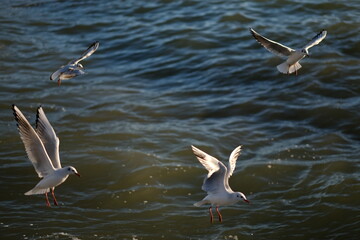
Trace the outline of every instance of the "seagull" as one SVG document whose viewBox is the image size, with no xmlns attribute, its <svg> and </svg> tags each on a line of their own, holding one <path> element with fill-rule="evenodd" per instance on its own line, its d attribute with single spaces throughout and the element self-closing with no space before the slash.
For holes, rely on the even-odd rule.
<svg viewBox="0 0 360 240">
<path fill-rule="evenodd" d="M 83 65 L 79 62 L 89 57 L 90 56 L 97 50 L 99 46 L 99 42 L 97 41 L 93 43 L 92 43 L 80 58 L 70 61 L 67 65 L 61 66 L 58 70 L 51 74 L 50 79 L 50 80 L 54 80 L 58 78 L 58 86 L 60 86 L 62 80 L 66 80 L 85 74 Z"/>
<path fill-rule="evenodd" d="M 266 38 L 255 31 L 254 29 L 250 28 L 250 31 L 254 38 L 266 49 L 276 55 L 283 58 L 288 58 L 285 62 L 277 66 L 277 69 L 282 73 L 286 74 L 290 74 L 294 72 L 297 76 L 297 71 L 302 67 L 298 62 L 305 57 L 309 57 L 309 53 L 308 50 L 312 47 L 320 43 L 327 35 L 327 31 L 323 30 L 314 37 L 312 39 L 309 43 L 302 48 L 295 50 L 286 46 Z"/>
<path fill-rule="evenodd" d="M 18 129 L 22 140 L 24 144 L 27 155 L 39 177 L 42 178 L 36 186 L 24 195 L 45 194 L 46 200 L 46 205 L 50 208 L 50 204 L 47 194 L 50 190 L 54 201 L 54 205 L 59 206 L 54 193 L 55 187 L 61 184 L 67 179 L 69 175 L 74 174 L 80 177 L 80 175 L 73 166 L 61 167 L 61 164 L 59 154 L 59 139 L 47 118 L 41 106 L 37 109 L 36 124 L 36 129 L 33 128 L 17 106 L 12 105 L 13 113 L 17 122 Z"/>
<path fill-rule="evenodd" d="M 193 152 L 202 165 L 205 167 L 208 172 L 207 176 L 205 178 L 202 186 L 202 190 L 206 191 L 208 195 L 202 200 L 194 204 L 194 206 L 199 207 L 204 204 L 212 204 L 209 208 L 210 222 L 213 223 L 212 206 L 216 205 L 216 211 L 218 215 L 220 223 L 222 220 L 222 216 L 219 210 L 219 206 L 230 205 L 235 203 L 242 199 L 244 201 L 248 203 L 249 202 L 244 194 L 240 192 L 235 192 L 230 188 L 228 180 L 233 173 L 236 165 L 236 161 L 239 155 L 241 150 L 241 145 L 234 149 L 230 156 L 228 166 L 226 166 L 221 162 L 215 158 L 199 149 L 191 145 Z"/>
</svg>

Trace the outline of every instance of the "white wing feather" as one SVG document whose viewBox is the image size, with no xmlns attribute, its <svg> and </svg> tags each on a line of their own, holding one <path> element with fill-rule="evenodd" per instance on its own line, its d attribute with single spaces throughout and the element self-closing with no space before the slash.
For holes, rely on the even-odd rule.
<svg viewBox="0 0 360 240">
<path fill-rule="evenodd" d="M 323 30 L 314 37 L 313 38 L 304 48 L 304 49 L 308 49 L 318 44 L 326 37 L 327 33 L 327 31 Z"/>
<path fill-rule="evenodd" d="M 215 158 L 199 149 L 193 146 L 191 146 L 193 152 L 201 164 L 205 167 L 208 172 L 208 175 L 206 176 L 210 177 L 212 174 L 213 173 L 219 170 L 219 161 Z"/>
<path fill-rule="evenodd" d="M 250 27 L 250 31 L 254 38 L 266 49 L 274 54 L 284 58 L 289 56 L 292 52 L 296 51 L 295 50 L 279 43 L 264 37 L 251 28 Z"/>
<path fill-rule="evenodd" d="M 69 64 L 75 64 L 75 65 L 79 63 L 81 61 L 87 58 L 93 54 L 98 48 L 99 46 L 99 42 L 97 41 L 93 43 L 88 47 L 88 48 L 83 54 L 80 58 L 77 59 L 70 62 Z"/>
<path fill-rule="evenodd" d="M 241 150 L 241 145 L 239 146 L 233 150 L 229 158 L 229 164 L 227 176 L 229 177 L 232 176 L 233 173 L 236 166 L 236 162 L 240 154 Z"/>
<path fill-rule="evenodd" d="M 51 160 L 54 167 L 57 168 L 61 168 L 61 166 L 59 154 L 59 139 L 56 134 L 53 128 L 47 118 L 41 106 L 37 109 L 36 128 L 36 132 L 40 138 L 45 148 L 47 153 Z"/>
<path fill-rule="evenodd" d="M 54 80 L 58 78 L 62 72 L 64 68 L 64 66 L 63 66 L 58 69 L 58 70 L 51 74 L 50 79 L 50 80 Z"/>
<path fill-rule="evenodd" d="M 13 104 L 13 112 L 16 120 L 18 124 L 18 128 L 20 135 L 25 147 L 25 149 L 29 159 L 32 163 L 39 177 L 44 177 L 48 175 L 54 171 L 54 168 L 50 159 L 41 140 L 33 128 L 25 117 L 17 107 Z"/>
</svg>

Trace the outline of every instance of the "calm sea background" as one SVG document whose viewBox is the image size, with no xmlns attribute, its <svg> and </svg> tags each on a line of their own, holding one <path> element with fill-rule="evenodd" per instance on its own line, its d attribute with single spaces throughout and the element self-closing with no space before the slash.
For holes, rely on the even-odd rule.
<svg viewBox="0 0 360 240">
<path fill-rule="evenodd" d="M 128 0 L 49 1 L 1 0 L 0 16 L 0 239 L 70 239 L 75 240 L 108 239 L 312 239 L 360 239 L 360 81 L 360 1 L 291 0 L 247 1 L 202 0 L 162 1 Z M 27 157 L 12 115 L 11 104 L 17 104 L 32 124 L 35 120 L 36 108 L 41 104 L 59 137 L 62 164 L 75 166 L 83 177 L 70 176 L 56 191 L 60 207 L 46 208 L 44 195 L 24 196 L 39 180 Z M 241 203 L 221 208 L 225 222 L 210 224 L 207 207 L 196 208 L 192 204 L 206 196 L 200 188 L 206 171 L 191 152 L 191 144 L 226 162 L 235 146 L 242 145 L 243 149 L 230 183 L 233 189 L 245 193 L 252 204 Z M 301 48 L 324 27 L 329 33 L 322 43 L 310 50 L 312 56 L 301 61 L 302 67 L 298 76 L 280 74 L 276 68 L 283 60 L 268 52 L 253 39 L 249 32 L 249 26 L 269 38 L 294 48 Z M 98 51 L 83 63 L 88 74 L 62 83 L 60 87 L 48 78 L 58 67 L 79 56 L 95 40 L 101 41 Z"/>
</svg>

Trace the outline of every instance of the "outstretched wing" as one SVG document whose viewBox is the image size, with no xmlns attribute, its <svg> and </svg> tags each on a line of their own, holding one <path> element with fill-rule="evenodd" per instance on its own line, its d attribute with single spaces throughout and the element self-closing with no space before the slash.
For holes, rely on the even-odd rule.
<svg viewBox="0 0 360 240">
<path fill-rule="evenodd" d="M 205 178 L 201 189 L 209 193 L 214 193 L 221 192 L 225 191 L 225 177 L 227 170 L 226 166 L 215 158 L 206 153 L 199 149 L 193 146 L 191 146 L 193 151 L 197 158 L 204 167 L 208 170 L 208 174 Z"/>
<path fill-rule="evenodd" d="M 227 190 L 231 190 L 230 186 L 229 185 L 229 179 L 232 175 L 236 166 L 236 162 L 240 154 L 241 150 L 241 146 L 239 146 L 233 150 L 229 158 L 228 170 L 226 174 L 225 180 L 225 187 Z"/>
<path fill-rule="evenodd" d="M 64 70 L 64 66 L 61 67 L 56 71 L 50 75 L 50 80 L 54 80 L 58 78 Z"/>
<path fill-rule="evenodd" d="M 18 128 L 21 138 L 23 142 L 29 159 L 32 163 L 39 177 L 44 177 L 53 172 L 54 168 L 50 159 L 41 140 L 37 134 L 28 121 L 18 108 L 14 104 L 12 107 L 14 116 L 18 124 Z"/>
<path fill-rule="evenodd" d="M 99 46 L 99 42 L 97 41 L 93 43 L 88 47 L 88 48 L 83 54 L 80 58 L 77 59 L 70 62 L 69 64 L 74 64 L 76 65 L 81 61 L 87 58 L 93 54 L 98 48 Z"/>
<path fill-rule="evenodd" d="M 59 78 L 61 79 L 59 80 L 64 80 L 69 79 L 85 74 L 85 72 L 79 68 L 69 67 L 66 71 L 62 72 Z"/>
<path fill-rule="evenodd" d="M 193 152 L 201 164 L 205 167 L 208 172 L 208 175 L 206 176 L 210 177 L 212 174 L 213 173 L 219 170 L 219 161 L 215 158 L 199 149 L 193 146 L 191 146 Z"/>
<path fill-rule="evenodd" d="M 36 128 L 36 132 L 40 138 L 52 163 L 55 168 L 61 168 L 61 166 L 59 154 L 59 139 L 56 134 L 53 128 L 47 118 L 41 106 L 37 109 Z"/>
<path fill-rule="evenodd" d="M 271 40 L 264 37 L 251 28 L 250 27 L 250 31 L 254 38 L 266 49 L 274 54 L 284 58 L 289 56 L 292 52 L 296 51 L 295 50 L 286 46 Z"/>
<path fill-rule="evenodd" d="M 210 176 L 205 177 L 202 187 L 202 190 L 206 191 L 208 194 L 213 193 L 211 194 L 222 192 L 224 192 L 230 188 L 227 188 L 226 186 L 226 182 L 225 177 L 227 170 L 226 166 L 221 162 L 220 161 L 218 162 L 219 170 L 217 171 L 212 173 L 212 175 Z"/>
<path fill-rule="evenodd" d="M 227 176 L 229 177 L 232 176 L 233 173 L 236 166 L 236 162 L 238 157 L 239 157 L 241 150 L 241 145 L 239 146 L 233 150 L 229 158 L 229 163 L 228 172 Z"/>
<path fill-rule="evenodd" d="M 304 48 L 304 49 L 308 49 L 320 43 L 326 36 L 327 35 L 327 31 L 325 30 L 323 30 L 314 37 L 312 39 Z"/>
</svg>

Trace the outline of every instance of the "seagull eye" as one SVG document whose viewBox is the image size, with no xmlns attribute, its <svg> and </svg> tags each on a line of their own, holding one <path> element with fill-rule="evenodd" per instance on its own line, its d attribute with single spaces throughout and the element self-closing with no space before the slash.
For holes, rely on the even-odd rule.
<svg viewBox="0 0 360 240">
<path fill-rule="evenodd" d="M 71 171 L 71 168 L 68 168 L 68 171 Z"/>
</svg>

